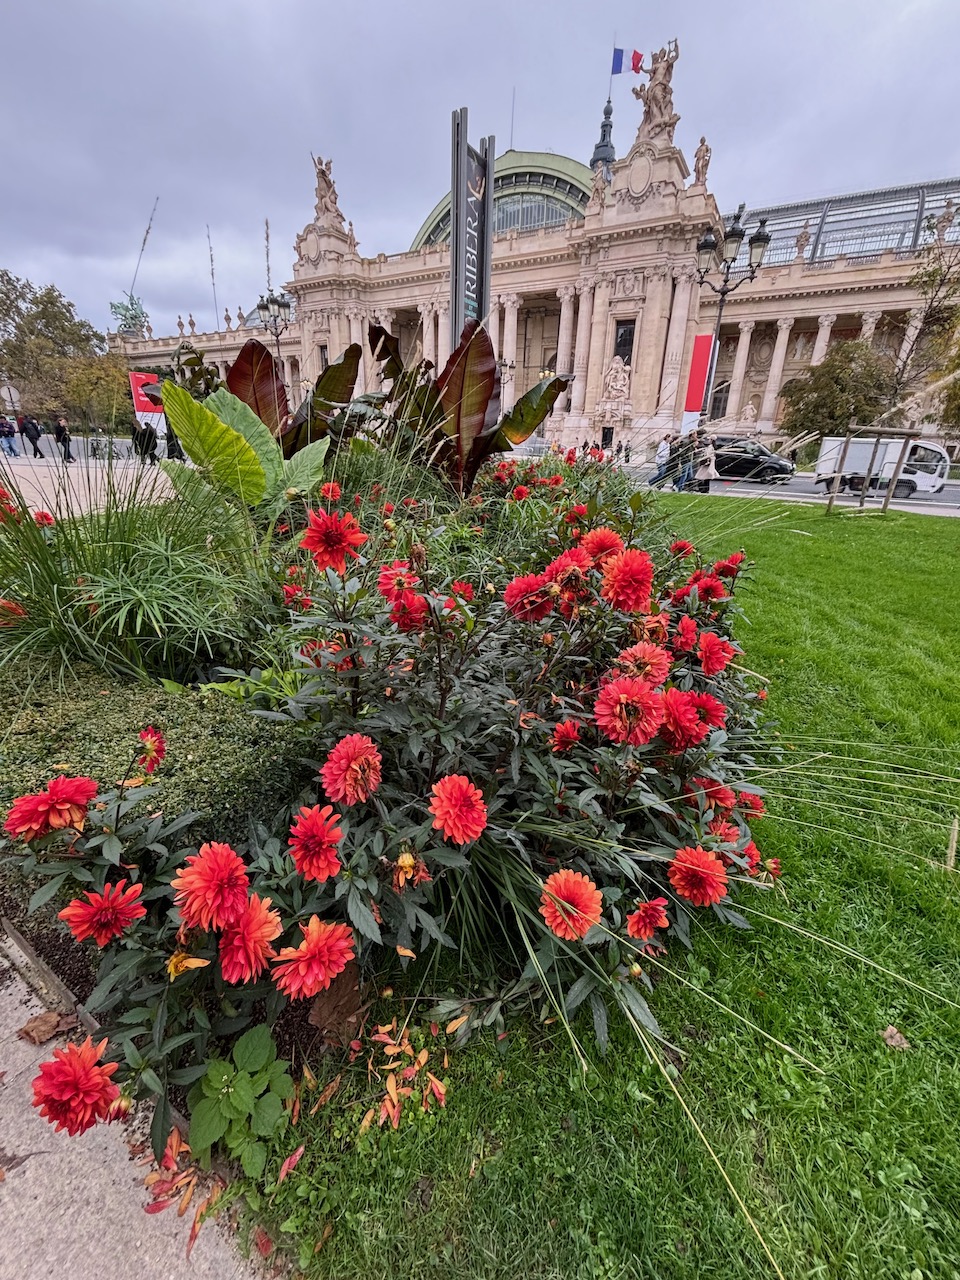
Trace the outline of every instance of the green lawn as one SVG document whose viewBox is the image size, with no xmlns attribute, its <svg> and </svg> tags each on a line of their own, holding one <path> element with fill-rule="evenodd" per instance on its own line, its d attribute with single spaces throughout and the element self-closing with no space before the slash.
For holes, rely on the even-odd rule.
<svg viewBox="0 0 960 1280">
<path fill-rule="evenodd" d="M 748 667 L 771 678 L 769 706 L 784 745 L 783 767 L 766 778 L 772 812 L 757 836 L 764 854 L 781 856 L 788 899 L 756 899 L 799 931 L 759 919 L 750 935 L 703 927 L 694 961 L 670 957 L 687 983 L 664 979 L 653 998 L 655 1012 L 684 1056 L 676 1083 L 787 1277 L 915 1280 L 960 1276 L 960 1011 L 904 983 L 960 1000 L 960 915 L 955 877 L 942 868 L 951 817 L 960 807 L 960 698 L 955 681 L 960 638 L 959 521 L 917 516 L 824 516 L 822 507 L 680 497 L 663 500 L 681 533 L 720 553 L 743 545 L 757 564 L 741 597 L 749 621 L 739 629 Z M 349 1079 L 333 1101 L 286 1136 L 276 1160 L 304 1142 L 306 1154 L 261 1216 L 310 1276 L 350 1280 L 456 1275 L 462 1278 L 724 1280 L 776 1274 L 678 1102 L 624 1029 L 583 1084 L 561 1030 L 514 1029 L 503 1044 L 476 1042 L 451 1054 L 446 1111 L 358 1138 L 358 1119 L 371 1100 L 364 1073 Z M 822 1070 L 800 1066 L 760 1032 L 788 1043 Z M 820 934 L 874 961 L 878 971 L 808 935 Z M 891 1023 L 912 1045 L 899 1053 L 880 1038 Z M 322 1083 L 340 1066 L 314 1062 Z M 754 1025 L 708 1003 L 708 994 Z M 328 1222 L 334 1231 L 314 1255 Z"/>
</svg>

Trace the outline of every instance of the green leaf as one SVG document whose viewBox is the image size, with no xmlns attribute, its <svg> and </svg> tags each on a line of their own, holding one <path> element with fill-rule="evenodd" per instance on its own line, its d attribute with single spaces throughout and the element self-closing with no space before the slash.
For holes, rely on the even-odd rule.
<svg viewBox="0 0 960 1280">
<path fill-rule="evenodd" d="M 215 1059 L 210 1061 L 207 1067 L 206 1074 L 202 1082 L 203 1091 L 207 1096 L 214 1097 L 220 1092 L 235 1073 L 230 1063 L 225 1060 Z"/>
<path fill-rule="evenodd" d="M 221 1096 L 224 1103 L 229 1098 L 230 1104 L 240 1116 L 248 1116 L 253 1113 L 256 1102 L 251 1076 L 246 1071 L 241 1071 L 235 1076 L 229 1093 Z"/>
<path fill-rule="evenodd" d="M 119 838 L 115 835 L 109 835 L 104 840 L 101 851 L 106 860 L 112 864 L 118 867 L 123 851 L 123 845 Z"/>
<path fill-rule="evenodd" d="M 277 439 L 249 406 L 225 388 L 221 388 L 203 401 L 204 406 L 210 410 L 223 422 L 240 432 L 254 450 L 265 472 L 267 490 L 272 492 L 278 485 L 282 472 L 283 461 Z"/>
<path fill-rule="evenodd" d="M 234 1045 L 232 1055 L 238 1070 L 253 1074 L 261 1070 L 276 1058 L 276 1051 L 272 1036 L 267 1026 L 260 1024 L 245 1032 Z"/>
<path fill-rule="evenodd" d="M 205 1098 L 197 1104 L 191 1116 L 188 1142 L 194 1153 L 211 1147 L 225 1134 L 228 1124 L 228 1119 L 216 1098 Z"/>
<path fill-rule="evenodd" d="M 266 491 L 266 475 L 254 449 L 239 431 L 223 422 L 207 408 L 193 400 L 187 391 L 168 381 L 164 383 L 163 400 L 166 416 L 184 448 L 196 465 L 204 469 L 216 485 L 235 495 L 246 505 L 257 505 L 263 498 Z"/>
<path fill-rule="evenodd" d="M 165 475 L 169 478 L 177 496 L 190 505 L 208 511 L 220 502 L 220 496 L 215 489 L 204 480 L 202 475 L 182 462 L 161 459 L 159 464 Z"/>
<path fill-rule="evenodd" d="M 151 1146 L 155 1159 L 159 1162 L 162 1156 L 172 1128 L 172 1117 L 170 1104 L 165 1093 L 161 1092 L 158 1096 L 151 1124 L 150 1132 Z"/>
<path fill-rule="evenodd" d="M 469 321 L 464 328 L 460 343 L 447 362 L 436 383 L 444 413 L 442 431 L 452 438 L 452 447 L 441 452 L 441 461 L 459 493 L 467 494 L 482 461 L 492 449 L 498 426 L 499 406 L 499 372 L 492 344 L 486 330 L 475 321 Z"/>
<path fill-rule="evenodd" d="M 161 1081 L 154 1071 L 147 1067 L 141 1073 L 141 1081 L 152 1094 L 159 1095 L 164 1091 L 164 1087 Z"/>
<path fill-rule="evenodd" d="M 265 1145 L 255 1141 L 242 1149 L 240 1156 L 241 1166 L 247 1177 L 255 1180 L 260 1178 L 264 1170 L 267 1157 L 267 1149 Z"/>
<path fill-rule="evenodd" d="M 282 481 L 280 486 L 281 492 L 291 489 L 310 493 L 317 485 L 324 473 L 324 463 L 330 442 L 328 438 L 313 441 L 302 448 L 290 459 L 283 463 Z"/>
<path fill-rule="evenodd" d="M 389 333 L 385 328 L 378 324 L 370 323 L 368 329 L 368 338 L 371 351 L 375 360 L 383 366 L 381 371 L 385 380 L 396 381 L 404 372 L 404 365 L 400 352 L 400 343 L 399 338 Z"/>
<path fill-rule="evenodd" d="M 263 343 L 256 339 L 248 339 L 240 351 L 229 372 L 226 380 L 229 391 L 251 409 L 272 434 L 279 438 L 287 423 L 289 408 L 284 384 L 273 356 Z"/>
<path fill-rule="evenodd" d="M 353 925 L 362 935 L 378 944 L 382 944 L 382 938 L 379 927 L 363 896 L 355 885 L 351 884 L 347 898 L 347 912 Z"/>
<path fill-rule="evenodd" d="M 527 440 L 551 412 L 557 399 L 569 384 L 566 379 L 552 378 L 540 382 L 518 399 L 513 407 L 502 419 L 491 451 L 506 450 Z"/>
<path fill-rule="evenodd" d="M 294 1090 L 293 1080 L 289 1074 L 282 1072 L 271 1080 L 270 1088 L 271 1092 L 284 1101 L 293 1096 Z"/>
<path fill-rule="evenodd" d="M 271 1137 L 284 1117 L 283 1103 L 276 1093 L 270 1092 L 257 1100 L 253 1113 L 251 1125 L 253 1132 L 259 1136 L 266 1137 Z"/>
<path fill-rule="evenodd" d="M 363 352 L 359 344 L 350 344 L 339 359 L 328 366 L 320 375 L 311 394 L 302 403 L 282 436 L 283 455 L 288 459 L 312 442 L 326 436 L 331 418 L 351 401 Z"/>
<path fill-rule="evenodd" d="M 28 902 L 28 915 L 33 913 L 41 906 L 52 899 L 60 889 L 66 878 L 66 874 L 62 874 L 52 878 L 45 884 L 35 891 Z"/>
</svg>

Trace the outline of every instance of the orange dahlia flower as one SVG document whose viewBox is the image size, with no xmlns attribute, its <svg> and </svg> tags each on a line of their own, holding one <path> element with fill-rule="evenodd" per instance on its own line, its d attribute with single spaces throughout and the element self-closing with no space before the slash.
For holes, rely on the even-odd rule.
<svg viewBox="0 0 960 1280">
<path fill-rule="evenodd" d="M 249 881 L 246 865 L 241 858 L 228 844 L 211 842 L 201 846 L 197 855 L 187 855 L 186 864 L 170 882 L 175 890 L 175 904 L 179 909 L 183 923 L 187 928 L 198 929 L 222 928 L 236 922 L 246 909 Z"/>
<path fill-rule="evenodd" d="M 663 696 L 644 680 L 629 676 L 621 676 L 604 686 L 594 705 L 594 717 L 599 728 L 612 742 L 624 742 L 636 746 L 648 743 L 656 734 L 663 718 Z"/>
<path fill-rule="evenodd" d="M 645 613 L 649 610 L 654 571 L 653 563 L 646 551 L 632 549 L 621 552 L 606 559 L 603 566 L 603 579 L 600 594 L 616 609 L 623 612 Z"/>
<path fill-rule="evenodd" d="M 369 737 L 361 734 L 351 734 L 340 740 L 329 753 L 320 773 L 325 793 L 333 801 L 344 801 L 350 805 L 364 802 L 377 790 L 381 781 L 382 757 L 377 747 Z"/>
<path fill-rule="evenodd" d="M 571 749 L 580 739 L 580 732 L 578 723 L 573 720 L 566 720 L 555 725 L 551 738 L 551 749 L 555 754 Z"/>
<path fill-rule="evenodd" d="M 59 918 L 65 921 L 78 943 L 92 936 L 97 944 L 101 948 L 114 938 L 121 936 L 130 925 L 147 914 L 144 906 L 137 901 L 142 891 L 142 884 L 132 884 L 128 889 L 124 878 L 115 885 L 105 884 L 102 892 L 85 892 L 86 902 L 79 898 L 72 900 L 66 908 L 59 912 Z"/>
<path fill-rule="evenodd" d="M 309 808 L 304 805 L 290 831 L 290 853 L 298 872 L 306 881 L 316 881 L 321 883 L 338 874 L 341 868 L 337 846 L 343 835 L 342 829 L 336 825 L 340 820 L 340 815 L 333 813 L 332 806 L 314 806 Z"/>
<path fill-rule="evenodd" d="M 274 979 L 278 988 L 292 999 L 312 997 L 329 988 L 332 981 L 354 957 L 352 930 L 344 924 L 330 924 L 313 915 L 307 924 L 299 925 L 304 936 L 300 946 L 281 949 L 274 963 Z"/>
<path fill-rule="evenodd" d="M 705 906 L 720 902 L 727 894 L 727 874 L 722 862 L 715 854 L 699 846 L 679 848 L 668 867 L 668 876 L 676 892 L 697 906 Z"/>
<path fill-rule="evenodd" d="M 433 828 L 441 831 L 445 839 L 464 845 L 478 838 L 487 825 L 487 812 L 481 790 L 473 785 L 467 777 L 460 775 L 447 775 L 432 786 L 433 797 L 428 808 L 434 817 Z"/>
<path fill-rule="evenodd" d="M 624 544 L 622 538 L 611 528 L 601 526 L 586 533 L 579 546 L 590 555 L 598 567 L 602 567 L 606 560 L 612 555 L 618 554 L 624 550 Z"/>
<path fill-rule="evenodd" d="M 644 641 L 640 642 L 622 651 L 616 659 L 617 668 L 625 674 L 644 680 L 652 686 L 658 686 L 665 682 L 669 674 L 671 663 L 671 656 L 668 651 L 660 646 Z"/>
<path fill-rule="evenodd" d="M 219 947 L 222 974 L 226 982 L 232 984 L 255 981 L 264 969 L 268 960 L 276 954 L 270 944 L 281 934 L 283 926 L 278 912 L 270 909 L 272 900 L 268 897 L 262 899 L 252 893 L 242 914 L 235 923 L 225 928 L 221 935 Z"/>
<path fill-rule="evenodd" d="M 627 931 L 629 937 L 643 941 L 648 941 L 658 928 L 665 928 L 668 924 L 668 918 L 664 909 L 667 904 L 667 898 L 658 897 L 645 902 L 639 902 L 635 911 L 626 917 Z"/>
<path fill-rule="evenodd" d="M 346 571 L 346 556 L 358 559 L 356 548 L 363 545 L 369 538 L 363 533 L 352 514 L 341 515 L 337 512 L 316 511 L 310 510 L 308 514 L 308 527 L 299 545 L 310 553 L 318 570 L 323 572 L 330 568 L 342 576 Z"/>
<path fill-rule="evenodd" d="M 69 778 L 62 775 L 49 781 L 44 791 L 16 798 L 4 823 L 4 830 L 11 836 L 28 842 L 41 837 L 53 830 L 72 829 L 80 832 L 84 828 L 88 805 L 97 794 L 97 783 L 92 779 L 84 776 Z"/>
<path fill-rule="evenodd" d="M 41 1064 L 38 1075 L 33 1082 L 33 1105 L 58 1131 L 66 1130 L 72 1137 L 82 1133 L 107 1116 L 120 1091 L 110 1078 L 118 1069 L 118 1063 L 100 1064 L 100 1059 L 108 1043 L 105 1039 L 95 1046 L 89 1035 L 80 1047 L 72 1043 L 53 1051 L 53 1060 Z"/>
<path fill-rule="evenodd" d="M 521 621 L 540 621 L 553 609 L 554 596 L 547 591 L 548 581 L 545 574 L 529 574 L 516 577 L 506 586 L 504 593 L 504 601 L 508 610 Z"/>
<path fill-rule="evenodd" d="M 138 763 L 148 775 L 153 773 L 157 766 L 164 759 L 166 752 L 166 746 L 164 737 L 160 732 L 150 726 L 140 732 L 139 736 L 144 745 L 144 752 L 138 759 Z"/>
<path fill-rule="evenodd" d="M 711 676 L 723 671 L 737 652 L 733 645 L 719 637 L 716 633 L 708 631 L 702 631 L 699 638 L 698 653 L 704 675 Z"/>
<path fill-rule="evenodd" d="M 587 876 L 569 869 L 563 869 L 550 875 L 545 882 L 541 897 L 540 913 L 553 933 L 562 939 L 572 941 L 583 937 L 592 926 L 600 922 L 602 910 L 602 893 Z"/>
</svg>

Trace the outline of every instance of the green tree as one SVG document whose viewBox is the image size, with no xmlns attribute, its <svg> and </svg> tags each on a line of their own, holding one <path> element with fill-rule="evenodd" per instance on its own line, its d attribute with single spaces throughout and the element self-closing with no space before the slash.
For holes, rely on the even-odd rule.
<svg viewBox="0 0 960 1280">
<path fill-rule="evenodd" d="M 106 348 L 105 338 L 88 322 L 77 316 L 75 306 L 52 284 L 41 288 L 0 268 L 0 379 L 18 390 L 24 410 L 42 414 L 62 411 L 66 406 L 66 382 L 73 361 L 103 354 Z"/>
<path fill-rule="evenodd" d="M 81 356 L 72 359 L 66 364 L 63 388 L 63 402 L 72 417 L 76 417 L 86 425 L 117 426 L 125 427 L 131 425 L 133 410 L 127 367 L 122 358 L 114 354 Z"/>
<path fill-rule="evenodd" d="M 785 384 L 781 393 L 787 407 L 782 423 L 783 431 L 791 435 L 814 438 L 845 434 L 851 419 L 865 425 L 890 407 L 895 397 L 897 368 L 894 361 L 874 350 L 866 342 L 838 342 L 831 347 L 823 361 Z"/>
</svg>

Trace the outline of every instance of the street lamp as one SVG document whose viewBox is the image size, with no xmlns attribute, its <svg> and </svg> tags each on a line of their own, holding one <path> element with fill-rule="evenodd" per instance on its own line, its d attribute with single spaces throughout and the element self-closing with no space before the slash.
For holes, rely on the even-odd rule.
<svg viewBox="0 0 960 1280">
<path fill-rule="evenodd" d="M 729 277 L 739 254 L 746 233 L 740 222 L 746 205 L 741 204 L 730 226 L 724 230 L 721 247 L 713 230 L 708 228 L 697 244 L 697 270 L 699 285 L 706 283 L 719 298 L 718 308 L 706 387 L 698 426 L 703 426 L 709 416 L 719 347 L 720 331 L 726 297 L 746 281 L 755 279 L 772 236 L 766 229 L 766 218 L 761 219 L 757 229 L 749 238 L 749 263 L 747 271 L 732 283 Z M 706 277 L 715 266 L 719 247 L 719 271 L 722 278 L 719 287 Z"/>
<path fill-rule="evenodd" d="M 275 295 L 270 289 L 265 299 L 262 294 L 257 307 L 257 312 L 262 326 L 275 337 L 278 363 L 282 370 L 282 361 L 280 349 L 280 336 L 288 329 L 291 312 L 291 303 L 283 294 Z"/>
</svg>

